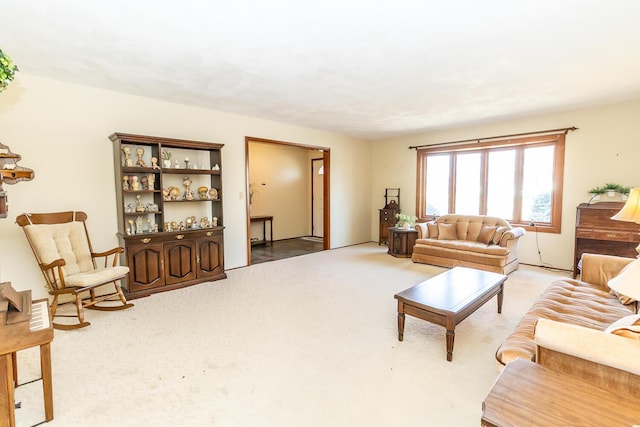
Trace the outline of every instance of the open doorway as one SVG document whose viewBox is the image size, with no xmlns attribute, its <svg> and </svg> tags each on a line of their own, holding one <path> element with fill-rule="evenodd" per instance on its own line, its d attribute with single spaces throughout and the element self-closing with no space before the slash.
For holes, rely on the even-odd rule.
<svg viewBox="0 0 640 427">
<path fill-rule="evenodd" d="M 329 192 L 330 152 L 328 148 L 304 145 L 252 137 L 245 137 L 246 166 L 247 252 L 248 265 L 277 259 L 286 258 L 329 248 Z"/>
</svg>

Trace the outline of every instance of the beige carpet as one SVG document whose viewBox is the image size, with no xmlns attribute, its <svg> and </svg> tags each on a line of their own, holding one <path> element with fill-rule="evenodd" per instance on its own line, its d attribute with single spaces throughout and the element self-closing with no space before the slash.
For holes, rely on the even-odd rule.
<svg viewBox="0 0 640 427">
<path fill-rule="evenodd" d="M 445 270 L 388 256 L 385 247 L 369 243 L 228 271 L 228 279 L 134 300 L 135 308 L 117 313 L 86 311 L 91 327 L 75 331 L 56 331 L 52 347 L 55 419 L 47 425 L 56 426 L 470 426 L 480 425 L 481 404 L 496 377 L 494 351 L 543 289 L 560 274 L 523 266 L 507 280 L 502 314 L 497 314 L 495 297 L 457 327 L 453 362 L 446 362 L 445 329 L 407 316 L 403 343 L 397 340 L 396 305 L 394 294 Z M 18 426 L 31 425 L 44 419 L 40 381 L 17 389 L 15 398 L 23 404 L 16 412 Z M 20 382 L 38 377 L 38 352 L 30 350 L 19 353 Z"/>
</svg>

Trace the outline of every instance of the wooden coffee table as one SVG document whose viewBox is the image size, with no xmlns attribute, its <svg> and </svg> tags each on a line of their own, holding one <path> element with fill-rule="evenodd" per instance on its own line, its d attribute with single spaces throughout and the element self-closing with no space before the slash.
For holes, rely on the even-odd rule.
<svg viewBox="0 0 640 427">
<path fill-rule="evenodd" d="M 455 267 L 401 292 L 394 296 L 398 301 L 398 340 L 403 341 L 405 314 L 445 327 L 446 333 L 447 360 L 452 361 L 455 332 L 455 326 L 465 319 L 497 294 L 498 313 L 501 313 L 503 298 L 504 282 L 508 279 L 506 275 L 463 267 Z"/>
</svg>

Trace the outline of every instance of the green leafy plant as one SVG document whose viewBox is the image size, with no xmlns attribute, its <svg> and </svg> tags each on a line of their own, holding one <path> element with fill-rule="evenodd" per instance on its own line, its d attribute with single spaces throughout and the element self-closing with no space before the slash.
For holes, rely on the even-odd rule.
<svg viewBox="0 0 640 427">
<path fill-rule="evenodd" d="M 3 92 L 11 81 L 14 79 L 15 72 L 20 70 L 18 68 L 15 64 L 14 66 L 12 59 L 0 49 L 0 92 Z"/>
<path fill-rule="evenodd" d="M 589 193 L 594 195 L 603 194 L 610 191 L 617 192 L 621 194 L 628 195 L 630 191 L 630 187 L 624 186 L 618 184 L 612 183 L 605 183 L 605 185 L 601 187 L 595 187 L 590 190 L 589 189 Z"/>
<path fill-rule="evenodd" d="M 395 215 L 398 220 L 397 224 L 396 222 L 396 227 L 403 227 L 405 223 L 407 223 L 409 227 L 413 227 L 417 218 L 416 216 L 411 216 L 404 214 L 399 213 Z"/>
</svg>

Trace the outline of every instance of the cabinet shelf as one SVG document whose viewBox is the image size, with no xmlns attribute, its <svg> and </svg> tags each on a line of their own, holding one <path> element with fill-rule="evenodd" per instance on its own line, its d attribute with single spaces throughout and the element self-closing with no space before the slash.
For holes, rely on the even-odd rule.
<svg viewBox="0 0 640 427">
<path fill-rule="evenodd" d="M 223 220 L 221 158 L 222 144 L 119 133 L 115 133 L 110 136 L 113 146 L 116 193 L 118 209 L 118 237 L 126 252 L 122 262 L 129 266 L 130 271 L 123 287 L 130 299 L 204 282 L 226 278 L 224 263 Z M 170 189 L 179 188 L 181 196 L 186 190 L 182 185 L 186 176 L 193 176 L 191 189 L 197 197 L 192 200 L 164 200 L 163 194 Z M 174 159 L 190 158 L 194 164 L 209 168 L 203 169 L 162 167 L 162 154 L 166 151 L 171 152 Z M 133 176 L 140 181 L 146 176 L 153 182 L 154 189 L 123 190 L 123 179 Z M 177 231 L 166 231 L 165 225 L 180 223 L 188 224 L 195 217 L 198 225 L 212 224 L 215 217 L 218 226 L 193 228 Z M 199 199 L 197 191 L 201 187 L 217 190 L 218 199 Z M 126 212 L 133 204 L 156 205 L 158 211 Z M 139 228 L 129 222 L 142 216 L 144 231 L 136 233 Z M 152 168 L 151 157 L 157 158 L 159 168 Z M 134 166 L 140 157 L 147 166 Z M 213 165 L 218 165 L 221 169 L 212 170 Z M 159 230 L 150 232 L 154 227 Z"/>
</svg>

